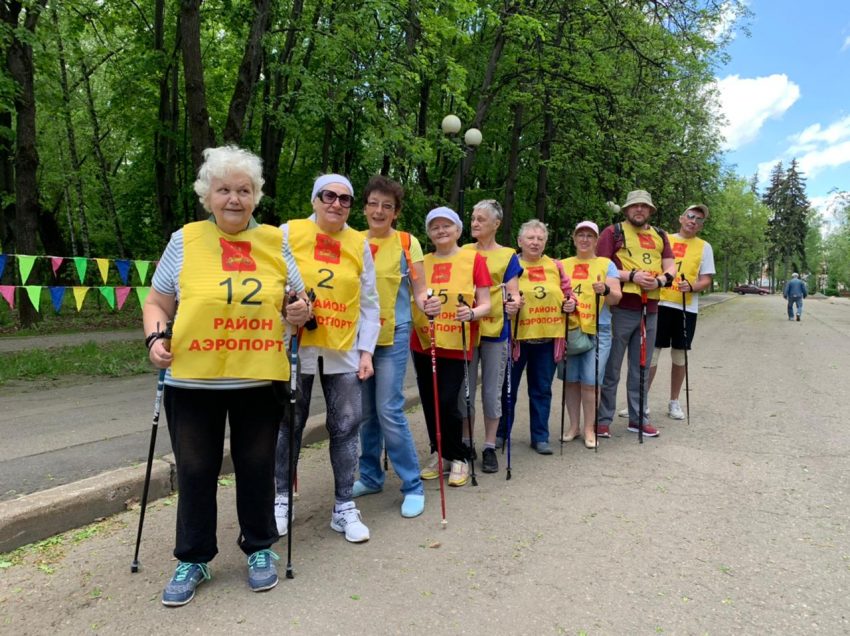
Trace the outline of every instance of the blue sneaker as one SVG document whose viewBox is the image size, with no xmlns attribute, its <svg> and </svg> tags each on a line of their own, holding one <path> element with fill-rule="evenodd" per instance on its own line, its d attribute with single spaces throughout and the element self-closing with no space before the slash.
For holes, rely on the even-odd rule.
<svg viewBox="0 0 850 636">
<path fill-rule="evenodd" d="M 276 586 L 278 582 L 278 577 L 274 561 L 279 559 L 278 555 L 269 549 L 264 549 L 251 554 L 248 558 L 248 582 L 252 591 L 257 592 L 268 590 Z"/>
<path fill-rule="evenodd" d="M 375 488 L 368 486 L 358 479 L 354 482 L 352 490 L 352 497 L 354 498 L 366 495 L 378 493 L 382 491 L 382 488 Z"/>
<path fill-rule="evenodd" d="M 185 605 L 191 601 L 195 594 L 195 590 L 202 582 L 211 578 L 207 563 L 199 563 L 179 562 L 174 575 L 164 590 L 162 596 L 163 605 L 174 607 Z"/>
</svg>

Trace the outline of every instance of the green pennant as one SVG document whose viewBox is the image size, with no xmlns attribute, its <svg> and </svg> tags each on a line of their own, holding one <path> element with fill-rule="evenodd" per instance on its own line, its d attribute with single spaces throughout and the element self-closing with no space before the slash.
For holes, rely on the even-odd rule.
<svg viewBox="0 0 850 636">
<path fill-rule="evenodd" d="M 73 259 L 78 275 L 80 282 L 80 284 L 84 284 L 85 277 L 88 263 L 88 259 L 84 257 L 73 257 Z"/>
<path fill-rule="evenodd" d="M 150 265 L 150 261 L 141 260 L 134 261 L 136 269 L 139 275 L 141 285 L 144 285 L 148 270 Z"/>
<path fill-rule="evenodd" d="M 39 285 L 28 285 L 24 287 L 28 295 L 30 301 L 33 306 L 36 310 L 40 312 L 40 307 L 41 293 L 43 286 Z"/>
<path fill-rule="evenodd" d="M 112 310 L 115 308 L 115 288 L 113 287 L 102 286 L 98 288 L 100 292 L 106 300 Z"/>
<path fill-rule="evenodd" d="M 35 263 L 36 256 L 21 255 L 17 255 L 18 262 L 22 285 L 26 285 L 27 280 Z"/>
<path fill-rule="evenodd" d="M 145 301 L 150 291 L 150 287 L 136 287 L 135 289 L 139 302 L 140 306 L 144 306 Z"/>
</svg>

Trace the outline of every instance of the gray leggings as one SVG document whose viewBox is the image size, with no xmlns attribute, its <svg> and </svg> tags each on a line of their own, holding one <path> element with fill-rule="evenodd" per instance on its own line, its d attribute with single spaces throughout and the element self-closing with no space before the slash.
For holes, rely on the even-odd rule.
<svg viewBox="0 0 850 636">
<path fill-rule="evenodd" d="M 482 340 L 479 346 L 473 349 L 473 354 L 469 369 L 470 387 L 470 402 L 473 419 L 476 415 L 475 403 L 479 362 L 481 367 L 482 406 L 485 418 L 498 419 L 502 416 L 501 407 L 502 388 L 504 383 L 507 360 L 507 341 L 496 342 Z M 459 394 L 458 407 L 461 413 L 466 417 L 466 411 L 465 392 L 462 386 Z M 466 430 L 463 435 L 468 435 Z"/>
<path fill-rule="evenodd" d="M 356 373 L 324 374 L 320 368 L 319 375 L 327 407 L 326 426 L 329 436 L 329 451 L 334 477 L 336 504 L 352 501 L 352 489 L 358 464 L 358 436 L 362 410 L 360 381 Z M 299 374 L 295 418 L 295 449 L 296 467 L 304 428 L 308 417 L 314 374 Z M 288 418 L 284 418 L 279 427 L 276 450 L 275 473 L 276 493 L 284 496 L 288 491 L 289 423 Z"/>
</svg>

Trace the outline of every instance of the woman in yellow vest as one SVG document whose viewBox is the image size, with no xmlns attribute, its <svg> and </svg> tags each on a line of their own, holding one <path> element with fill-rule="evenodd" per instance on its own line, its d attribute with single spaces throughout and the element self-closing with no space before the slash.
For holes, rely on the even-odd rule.
<svg viewBox="0 0 850 636">
<path fill-rule="evenodd" d="M 584 413 L 584 441 L 586 448 L 596 448 L 594 425 L 596 414 L 596 386 L 601 385 L 611 345 L 611 312 L 609 307 L 617 304 L 621 297 L 617 268 L 610 259 L 596 256 L 595 250 L 599 232 L 597 225 L 591 221 L 583 221 L 577 224 L 573 234 L 576 256 L 562 260 L 564 268 L 570 278 L 573 292 L 577 300 L 577 310 L 569 316 L 569 329 L 576 328 L 589 335 L 594 347 L 579 355 L 567 355 L 566 406 L 570 421 L 570 428 L 563 439 L 566 443 L 579 437 L 582 408 Z M 563 363 L 558 368 L 559 378 L 563 379 Z M 595 331 L 598 323 L 599 332 Z"/>
<path fill-rule="evenodd" d="M 432 296 L 425 301 L 423 309 L 414 309 L 414 333 L 411 338 L 411 347 L 421 401 L 427 424 L 433 459 L 420 473 L 423 480 L 439 478 L 436 436 L 436 408 L 439 408 L 442 454 L 445 466 L 450 466 L 449 485 L 460 487 L 469 481 L 469 467 L 462 441 L 462 417 L 457 398 L 464 382 L 464 365 L 471 357 L 471 351 L 478 338 L 478 320 L 490 313 L 490 289 L 492 281 L 484 258 L 474 250 L 462 250 L 458 244 L 463 225 L 458 215 L 448 207 L 437 207 L 426 215 L 426 230 L 435 250 L 424 257 L 425 285 L 432 290 Z M 429 317 L 433 317 L 437 360 L 438 396 L 434 396 L 430 350 Z M 466 332 L 467 356 L 463 355 L 462 329 Z M 465 305 L 458 302 L 458 295 L 463 295 Z"/>
<path fill-rule="evenodd" d="M 570 291 L 570 283 L 557 262 L 544 254 L 548 233 L 546 225 L 535 219 L 522 224 L 518 236 L 518 244 L 521 249 L 520 262 L 523 272 L 519 279 L 519 289 L 523 296 L 523 303 L 513 322 L 518 324 L 515 333 L 511 385 L 512 400 L 516 400 L 519 383 L 524 369 L 528 367 L 527 387 L 529 399 L 531 447 L 544 456 L 553 454 L 549 443 L 549 418 L 552 395 L 552 384 L 557 363 L 563 354 L 563 343 L 566 314 L 572 312 L 576 305 Z M 504 439 L 509 435 L 507 417 L 510 405 L 504 405 L 498 436 Z"/>
<path fill-rule="evenodd" d="M 304 286 L 280 229 L 255 223 L 252 213 L 262 195 L 262 169 L 259 157 L 233 146 L 206 149 L 194 188 L 203 206 L 210 214 L 209 220 L 190 223 L 173 234 L 159 262 L 143 309 L 144 329 L 152 363 L 160 369 L 166 369 L 164 405 L 176 465 L 179 491 L 175 556 L 179 563 L 161 598 L 164 605 L 179 606 L 191 601 L 199 584 L 210 578 L 208 563 L 216 554 L 216 487 L 222 457 L 226 420 L 230 427 L 231 450 L 236 476 L 236 493 L 240 548 L 248 557 L 248 584 L 256 592 L 276 586 L 275 554 L 269 549 L 277 540 L 273 510 L 274 445 L 284 409 L 273 393 L 272 381 L 288 381 L 290 372 L 284 344 L 283 312 L 290 324 L 303 325 L 310 311 L 303 300 L 284 306 L 285 285 L 303 293 Z M 175 322 L 170 352 L 161 331 L 172 318 Z"/>
<path fill-rule="evenodd" d="M 354 198 L 352 185 L 346 177 L 328 173 L 315 180 L 311 196 L 313 213 L 308 219 L 292 220 L 281 226 L 304 278 L 305 285 L 314 292 L 313 311 L 316 320 L 313 328 L 306 328 L 301 335 L 299 388 L 297 403 L 294 457 L 299 455 L 302 433 L 308 417 L 314 377 L 319 375 L 327 407 L 326 425 L 329 435 L 329 452 L 334 475 L 334 503 L 330 526 L 351 542 L 368 541 L 369 533 L 353 500 L 353 487 L 357 465 L 358 432 L 361 419 L 361 382 L 373 376 L 372 358 L 380 329 L 380 311 L 372 253 L 366 237 L 346 224 Z M 279 533 L 287 534 L 289 437 L 288 420 L 283 420 L 277 442 L 275 516 Z"/>
<path fill-rule="evenodd" d="M 364 211 L 369 227 L 365 232 L 374 258 L 377 286 L 381 309 L 381 328 L 373 358 L 374 375 L 362 384 L 362 418 L 360 426 L 361 452 L 359 462 L 359 478 L 353 485 L 353 497 L 381 492 L 386 477 L 381 465 L 381 453 L 384 446 L 394 469 L 400 480 L 403 499 L 401 514 L 408 519 L 423 513 L 425 498 L 416 448 L 404 410 L 404 382 L 407 366 L 412 319 L 411 302 L 421 309 L 427 297 L 424 276 L 422 248 L 414 235 L 394 229 L 401 210 L 404 192 L 400 184 L 381 176 L 374 176 L 363 191 Z"/>
<path fill-rule="evenodd" d="M 485 436 L 482 457 L 482 471 L 486 473 L 498 472 L 498 463 L 495 450 L 497 433 L 501 412 L 501 396 L 508 354 L 507 345 L 510 328 L 509 318 L 517 314 L 520 304 L 518 277 L 523 272 L 514 248 L 500 246 L 496 240 L 496 233 L 500 226 L 503 213 L 500 204 L 492 199 L 479 201 L 473 208 L 471 216 L 471 233 L 476 242 L 464 245 L 464 249 L 475 249 L 485 259 L 493 282 L 490 291 L 491 311 L 480 320 L 480 344 L 474 348 L 470 370 L 470 399 L 473 419 L 479 360 L 481 365 L 482 409 L 484 414 Z M 469 439 L 470 425 L 464 417 L 463 432 L 464 442 L 471 450 L 474 446 Z M 465 413 L 465 397 L 462 392 L 460 408 Z"/>
</svg>

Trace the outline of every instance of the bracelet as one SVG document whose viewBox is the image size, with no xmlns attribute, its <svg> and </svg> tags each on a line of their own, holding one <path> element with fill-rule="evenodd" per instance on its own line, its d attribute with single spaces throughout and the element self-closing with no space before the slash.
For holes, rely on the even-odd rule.
<svg viewBox="0 0 850 636">
<path fill-rule="evenodd" d="M 604 287 L 604 290 L 602 294 L 600 295 L 605 296 L 606 296 L 610 294 L 611 290 L 608 284 L 606 283 Z"/>
<path fill-rule="evenodd" d="M 672 285 L 674 278 L 669 272 L 664 272 L 664 276 L 666 280 L 665 287 L 669 287 L 672 286 Z"/>
<path fill-rule="evenodd" d="M 145 338 L 145 345 L 149 351 L 150 351 L 154 343 L 158 340 L 164 338 L 164 332 L 153 332 Z"/>
<path fill-rule="evenodd" d="M 635 271 L 634 269 L 629 272 L 628 281 L 630 282 L 634 282 L 634 277 L 636 273 L 636 269 Z"/>
<path fill-rule="evenodd" d="M 659 278 L 656 278 L 657 287 L 660 289 L 660 288 L 664 287 L 664 283 L 666 282 Z"/>
</svg>

